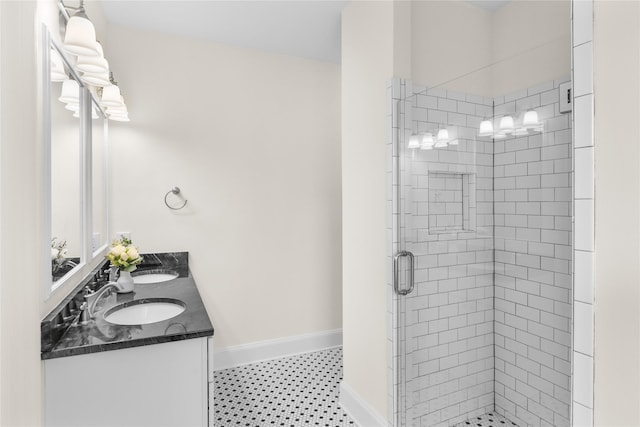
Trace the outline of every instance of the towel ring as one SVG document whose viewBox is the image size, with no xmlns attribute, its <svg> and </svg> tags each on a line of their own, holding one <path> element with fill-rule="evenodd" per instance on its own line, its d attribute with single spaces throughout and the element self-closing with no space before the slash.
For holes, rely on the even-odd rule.
<svg viewBox="0 0 640 427">
<path fill-rule="evenodd" d="M 184 202 L 181 206 L 177 207 L 174 207 L 169 204 L 167 200 L 169 194 L 179 195 L 180 194 L 180 190 L 178 187 L 174 187 L 169 191 L 165 194 L 164 201 L 165 205 L 169 208 L 173 210 L 178 210 L 183 209 L 186 205 L 188 200 L 184 200 Z"/>
</svg>

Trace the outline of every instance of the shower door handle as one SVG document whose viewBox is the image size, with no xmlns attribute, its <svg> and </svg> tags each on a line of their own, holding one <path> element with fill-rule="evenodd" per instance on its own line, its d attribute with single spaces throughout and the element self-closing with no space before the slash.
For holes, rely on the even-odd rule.
<svg viewBox="0 0 640 427">
<path fill-rule="evenodd" d="M 400 251 L 395 255 L 393 259 L 394 287 L 395 292 L 400 295 L 406 295 L 412 292 L 414 288 L 414 256 L 411 252 L 407 251 Z M 403 257 L 408 257 L 409 261 L 409 289 L 399 289 L 399 260 Z"/>
</svg>

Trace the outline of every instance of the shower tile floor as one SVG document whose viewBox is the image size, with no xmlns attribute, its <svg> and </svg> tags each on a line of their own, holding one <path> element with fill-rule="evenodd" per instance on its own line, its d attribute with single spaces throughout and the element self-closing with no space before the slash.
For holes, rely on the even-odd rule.
<svg viewBox="0 0 640 427">
<path fill-rule="evenodd" d="M 508 419 L 501 415 L 494 412 L 489 412 L 489 413 L 475 417 L 463 422 L 454 425 L 453 427 L 490 427 L 517 426 L 517 424 L 508 420 Z"/>
<path fill-rule="evenodd" d="M 252 364 L 215 372 L 214 427 L 240 426 L 249 427 L 278 426 L 294 427 L 303 426 L 322 426 L 326 427 L 345 426 L 356 426 L 355 422 L 338 406 L 339 385 L 342 378 L 342 348 L 331 349 Z"/>
</svg>

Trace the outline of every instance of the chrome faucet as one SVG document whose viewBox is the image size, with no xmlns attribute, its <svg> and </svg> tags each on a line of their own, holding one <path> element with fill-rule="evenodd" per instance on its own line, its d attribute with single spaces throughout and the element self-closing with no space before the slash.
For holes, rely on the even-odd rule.
<svg viewBox="0 0 640 427">
<path fill-rule="evenodd" d="M 95 307 L 100 298 L 108 291 L 110 292 L 112 288 L 119 290 L 120 288 L 116 282 L 109 282 L 97 291 L 92 293 L 86 293 L 84 296 L 85 300 L 87 303 L 87 312 L 90 319 L 95 318 Z"/>
</svg>

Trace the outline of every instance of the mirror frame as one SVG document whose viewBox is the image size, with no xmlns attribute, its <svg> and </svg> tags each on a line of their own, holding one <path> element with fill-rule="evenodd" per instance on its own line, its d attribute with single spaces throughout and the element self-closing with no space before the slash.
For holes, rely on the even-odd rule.
<svg viewBox="0 0 640 427">
<path fill-rule="evenodd" d="M 108 119 L 97 98 L 81 80 L 79 74 L 72 66 L 63 49 L 52 39 L 48 27 L 42 24 L 42 101 L 43 107 L 42 116 L 43 166 L 44 220 L 43 229 L 47 242 L 51 242 L 52 228 L 52 200 L 51 179 L 52 169 L 51 165 L 52 155 L 52 121 L 51 116 L 52 86 L 50 78 L 51 66 L 50 48 L 55 49 L 74 79 L 78 82 L 81 91 L 79 119 L 80 169 L 80 202 L 81 208 L 80 217 L 81 239 L 80 260 L 78 264 L 61 278 L 54 282 L 51 275 L 51 248 L 49 243 L 42 251 L 46 266 L 43 266 L 43 291 L 45 301 L 58 289 L 78 275 L 84 267 L 102 255 L 108 246 L 109 227 L 108 166 Z M 92 109 L 94 105 L 104 124 L 103 162 L 104 184 L 104 215 L 106 223 L 105 228 L 106 235 L 98 248 L 94 251 L 92 247 L 93 226 L 92 161 Z"/>
</svg>

